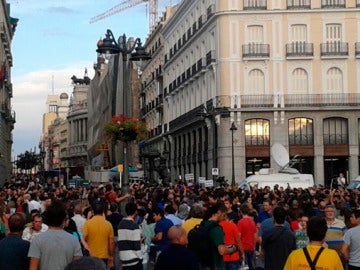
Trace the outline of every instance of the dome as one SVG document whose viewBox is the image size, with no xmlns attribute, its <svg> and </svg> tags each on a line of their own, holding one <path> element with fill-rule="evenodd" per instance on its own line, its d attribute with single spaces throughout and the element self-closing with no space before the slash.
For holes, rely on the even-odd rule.
<svg viewBox="0 0 360 270">
<path fill-rule="evenodd" d="M 68 99 L 68 94 L 64 92 L 65 93 L 61 93 L 60 98 L 61 99 Z"/>
</svg>

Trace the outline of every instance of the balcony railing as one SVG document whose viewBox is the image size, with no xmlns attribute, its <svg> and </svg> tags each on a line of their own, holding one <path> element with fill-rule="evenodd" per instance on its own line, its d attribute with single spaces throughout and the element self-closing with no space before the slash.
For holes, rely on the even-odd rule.
<svg viewBox="0 0 360 270">
<path fill-rule="evenodd" d="M 360 57 L 360 42 L 356 42 L 355 45 L 355 55 L 356 57 Z"/>
<path fill-rule="evenodd" d="M 311 7 L 311 5 L 310 0 L 287 0 L 287 9 L 310 9 Z"/>
<path fill-rule="evenodd" d="M 237 103 L 235 102 L 237 108 L 248 109 L 262 109 L 275 107 L 277 108 L 282 107 L 286 108 L 305 107 L 332 107 L 336 106 L 341 107 L 356 107 L 360 105 L 360 94 L 356 93 L 336 93 L 332 94 L 298 94 L 276 95 L 252 95 L 230 96 L 227 95 L 215 97 L 212 102 L 213 108 L 227 108 L 234 107 L 234 98 L 236 97 Z"/>
<path fill-rule="evenodd" d="M 244 0 L 243 5 L 243 9 L 246 10 L 266 10 L 267 8 L 267 0 Z"/>
<path fill-rule="evenodd" d="M 286 56 L 289 57 L 309 57 L 313 56 L 313 45 L 312 43 L 300 42 L 294 42 L 292 43 L 286 44 Z"/>
<path fill-rule="evenodd" d="M 327 43 L 321 43 L 321 56 L 347 56 L 348 54 L 348 43 L 346 42 L 329 42 Z"/>
<path fill-rule="evenodd" d="M 266 58 L 270 57 L 270 48 L 269 44 L 244 44 L 246 45 L 242 45 L 242 48 L 243 58 Z"/>
<path fill-rule="evenodd" d="M 321 7 L 324 8 L 345 8 L 346 6 L 345 4 L 346 0 L 321 0 Z"/>
</svg>

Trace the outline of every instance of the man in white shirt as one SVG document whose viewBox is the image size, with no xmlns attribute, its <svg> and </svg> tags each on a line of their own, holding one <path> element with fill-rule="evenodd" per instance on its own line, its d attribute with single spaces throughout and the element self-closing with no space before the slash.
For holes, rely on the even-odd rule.
<svg viewBox="0 0 360 270">
<path fill-rule="evenodd" d="M 74 216 L 72 218 L 74 221 L 76 225 L 78 233 L 81 234 L 82 234 L 83 227 L 86 220 L 81 214 L 82 214 L 82 207 L 80 203 L 79 203 L 75 205 L 74 210 Z"/>
<path fill-rule="evenodd" d="M 33 238 L 34 238 L 39 235 L 39 234 L 48 230 L 48 226 L 42 222 L 42 218 L 40 214 L 36 214 L 32 216 L 32 221 L 30 225 L 24 229 L 22 236 L 22 239 L 31 242 Z"/>
</svg>

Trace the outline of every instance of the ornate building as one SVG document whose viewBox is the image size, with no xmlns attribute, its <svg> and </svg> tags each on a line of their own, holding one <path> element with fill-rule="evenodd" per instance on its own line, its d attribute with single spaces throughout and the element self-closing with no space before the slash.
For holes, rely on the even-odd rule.
<svg viewBox="0 0 360 270">
<path fill-rule="evenodd" d="M 1 0 L 0 7 L 0 185 L 10 178 L 12 171 L 12 166 L 11 159 L 13 138 L 12 135 L 12 130 L 14 129 L 15 119 L 15 113 L 12 109 L 11 100 L 13 96 L 13 92 L 11 80 L 11 68 L 13 65 L 13 60 L 11 50 L 11 44 L 18 21 L 17 19 L 10 17 L 10 4 L 7 4 L 5 0 Z"/>
<path fill-rule="evenodd" d="M 153 115 L 151 143 L 161 137 L 165 138 L 165 146 L 158 144 L 158 153 L 163 153 L 165 149 L 172 149 L 167 160 L 171 181 L 192 173 L 196 180 L 199 176 L 211 180 L 214 169 L 227 179 L 231 178 L 232 164 L 232 145 L 234 145 L 235 173 L 237 182 L 265 167 L 279 168 L 270 155 L 270 147 L 276 143 L 284 145 L 291 157 L 297 154 L 302 155 L 301 162 L 297 165 L 300 172 L 312 173 L 317 184 L 324 184 L 342 171 L 350 180 L 359 175 L 360 93 L 360 76 L 358 72 L 360 61 L 360 0 L 316 1 L 246 0 L 242 1 L 212 0 L 184 0 L 161 30 L 164 41 L 164 64 L 161 64 L 162 86 L 156 73 L 161 63 L 154 62 L 154 86 L 149 86 L 149 76 L 143 76 L 143 86 L 156 88 L 157 92 L 148 91 L 142 95 L 141 100 L 146 99 L 141 108 L 144 116 Z M 161 115 L 156 103 L 162 93 L 164 101 Z M 156 39 L 150 39 L 147 45 L 148 50 L 156 44 Z M 233 123 L 237 129 L 232 140 L 230 128 Z"/>
<path fill-rule="evenodd" d="M 85 71 L 84 79 L 79 79 L 74 76 L 72 77 L 73 85 L 73 92 L 70 101 L 69 109 L 67 117 L 68 126 L 67 147 L 67 151 L 64 157 L 67 161 L 67 167 L 70 175 L 78 175 L 84 178 L 84 169 L 88 164 L 87 152 L 88 130 L 88 91 L 90 87 L 90 79 Z"/>
</svg>

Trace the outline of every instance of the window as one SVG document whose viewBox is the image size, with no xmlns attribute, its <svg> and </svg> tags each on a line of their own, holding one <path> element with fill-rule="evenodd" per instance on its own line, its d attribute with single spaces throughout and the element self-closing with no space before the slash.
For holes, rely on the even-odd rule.
<svg viewBox="0 0 360 270">
<path fill-rule="evenodd" d="M 265 119 L 251 119 L 245 121 L 245 140 L 246 145 L 269 145 L 270 137 L 269 139 L 270 134 L 269 127 L 269 121 Z"/>
<path fill-rule="evenodd" d="M 326 89 L 327 93 L 343 93 L 343 78 L 342 71 L 338 68 L 333 67 L 328 70 L 326 76 Z"/>
<path fill-rule="evenodd" d="M 291 42 L 306 42 L 307 40 L 307 25 L 301 24 L 291 25 Z"/>
<path fill-rule="evenodd" d="M 265 84 L 264 75 L 262 71 L 258 69 L 254 69 L 249 72 L 248 81 L 248 86 L 246 90 L 245 89 L 245 94 L 250 95 L 261 95 L 265 94 Z"/>
<path fill-rule="evenodd" d="M 292 118 L 294 119 L 289 119 L 289 145 L 313 145 L 313 120 L 308 118 Z"/>
<path fill-rule="evenodd" d="M 57 113 L 57 105 L 49 105 L 49 112 L 53 112 Z"/>
<path fill-rule="evenodd" d="M 298 68 L 293 71 L 291 81 L 291 90 L 290 94 L 308 94 L 308 76 L 307 72 L 303 69 L 302 68 Z"/>
<path fill-rule="evenodd" d="M 348 142 L 348 123 L 347 119 L 341 118 L 328 118 L 324 120 L 323 133 L 324 144 L 326 145 L 337 144 L 347 144 Z"/>
<path fill-rule="evenodd" d="M 327 24 L 326 27 L 326 42 L 329 43 L 341 42 L 342 40 L 342 32 L 341 25 L 339 24 Z"/>
<path fill-rule="evenodd" d="M 262 44 L 264 43 L 263 36 L 263 26 L 259 25 L 252 25 L 247 27 L 248 33 L 248 43 L 253 44 Z"/>
</svg>

